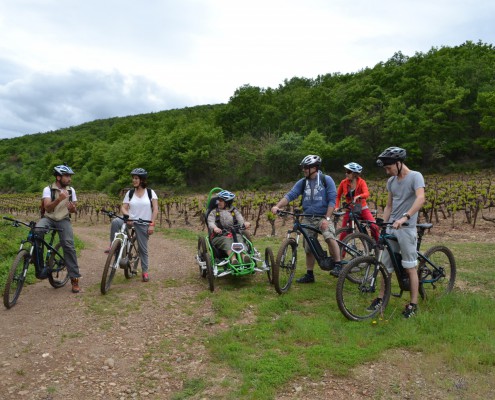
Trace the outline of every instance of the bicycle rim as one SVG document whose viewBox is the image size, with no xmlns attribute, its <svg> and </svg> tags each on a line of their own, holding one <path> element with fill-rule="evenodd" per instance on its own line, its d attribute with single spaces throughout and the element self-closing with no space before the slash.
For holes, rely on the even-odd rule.
<svg viewBox="0 0 495 400">
<path fill-rule="evenodd" d="M 390 279 L 383 265 L 378 263 L 374 257 L 370 256 L 366 256 L 356 258 L 350 261 L 342 271 L 337 282 L 336 297 L 338 306 L 343 315 L 348 319 L 354 321 L 362 321 L 382 314 L 388 303 L 390 296 Z M 384 285 L 384 294 L 381 305 L 371 309 L 372 302 L 379 296 L 381 285 Z M 349 279 L 351 274 L 353 279 Z"/>
<path fill-rule="evenodd" d="M 434 246 L 424 253 L 425 258 L 431 261 L 431 264 L 425 260 L 421 259 L 418 267 L 419 285 L 419 291 L 422 298 L 429 300 L 438 298 L 450 292 L 453 288 L 456 276 L 456 265 L 454 256 L 450 249 L 444 246 Z"/>
<path fill-rule="evenodd" d="M 287 238 L 282 244 L 278 252 L 276 260 L 273 269 L 273 282 L 277 293 L 282 294 L 288 291 L 292 283 L 294 277 L 297 261 L 297 244 L 294 238 Z"/>
<path fill-rule="evenodd" d="M 30 260 L 30 253 L 26 250 L 20 250 L 16 256 L 9 272 L 4 290 L 4 305 L 8 310 L 15 305 L 20 295 L 25 281 Z"/>
<path fill-rule="evenodd" d="M 118 267 L 117 263 L 120 250 L 120 241 L 115 241 L 112 245 L 110 250 L 104 267 L 100 288 L 102 294 L 106 294 L 111 286 L 111 283 Z"/>
<path fill-rule="evenodd" d="M 63 287 L 69 280 L 69 276 L 68 271 L 66 267 L 65 260 L 57 255 L 53 251 L 48 261 L 48 266 L 50 270 L 48 277 L 49 282 L 52 287 L 57 288 Z M 60 253 L 63 251 L 61 247 L 61 243 L 57 243 L 54 247 L 55 250 Z"/>
</svg>

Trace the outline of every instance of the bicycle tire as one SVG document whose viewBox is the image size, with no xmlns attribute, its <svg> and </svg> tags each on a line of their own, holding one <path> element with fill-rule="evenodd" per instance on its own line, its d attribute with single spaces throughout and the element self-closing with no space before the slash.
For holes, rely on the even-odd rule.
<svg viewBox="0 0 495 400">
<path fill-rule="evenodd" d="M 118 260 L 120 250 L 121 242 L 119 241 L 114 241 L 107 257 L 103 271 L 100 288 L 102 294 L 106 294 L 110 289 L 111 283 L 117 270 L 119 266 L 114 267 Z"/>
<path fill-rule="evenodd" d="M 338 228 L 335 232 L 336 238 L 339 239 L 341 234 L 343 233 L 347 233 L 348 235 L 354 233 L 354 230 L 351 228 L 353 227 L 347 226 L 349 227 L 344 227 Z"/>
<path fill-rule="evenodd" d="M 268 246 L 265 250 L 265 265 L 268 269 L 267 270 L 267 275 L 269 283 L 272 284 L 274 283 L 273 278 L 273 267 L 275 263 L 274 261 L 274 257 L 272 249 Z"/>
<path fill-rule="evenodd" d="M 201 236 L 198 239 L 198 251 L 197 255 L 199 260 L 200 261 L 204 262 L 207 256 L 206 244 L 206 240 L 205 237 Z M 202 278 L 206 278 L 207 276 L 207 269 L 198 264 L 200 277 Z"/>
<path fill-rule="evenodd" d="M 275 263 L 273 266 L 273 281 L 276 292 L 280 294 L 284 294 L 290 289 L 295 273 L 297 262 L 297 244 L 295 238 L 286 238 L 279 249 Z"/>
<path fill-rule="evenodd" d="M 7 278 L 3 294 L 4 306 L 8 309 L 12 308 L 16 304 L 22 290 L 26 278 L 27 272 L 30 262 L 30 253 L 26 250 L 22 248 L 17 254 L 9 271 L 9 274 Z"/>
<path fill-rule="evenodd" d="M 209 287 L 210 292 L 214 292 L 214 281 L 215 277 L 214 276 L 211 258 L 207 255 L 205 259 L 207 275 Z"/>
<path fill-rule="evenodd" d="M 133 235 L 129 238 L 131 245 L 127 255 L 128 262 L 124 268 L 124 274 L 126 279 L 130 279 L 137 276 L 137 270 L 140 258 L 139 253 L 137 242 L 135 235 L 135 232 L 133 232 Z"/>
<path fill-rule="evenodd" d="M 373 240 L 367 235 L 360 233 L 353 233 L 346 236 L 342 242 L 349 247 L 345 247 L 339 242 L 339 246 L 341 253 L 341 261 L 344 266 L 349 263 L 349 261 L 357 257 L 369 255 L 372 253 L 375 244 Z M 355 281 L 357 283 L 360 277 L 357 277 Z M 352 272 L 349 277 L 352 281 Z"/>
<path fill-rule="evenodd" d="M 391 287 L 390 276 L 386 270 L 385 266 L 372 256 L 356 257 L 347 264 L 340 274 L 337 282 L 336 293 L 336 298 L 338 307 L 342 314 L 348 319 L 352 321 L 363 321 L 374 317 L 378 314 L 382 314 L 387 306 L 391 295 Z M 373 309 L 369 309 L 374 299 L 378 297 L 380 292 L 380 288 L 383 283 L 384 287 L 384 294 L 381 305 Z M 376 275 L 375 281 L 370 278 Z M 358 282 L 354 281 L 359 276 Z M 348 277 L 352 274 L 353 278 Z"/>
<path fill-rule="evenodd" d="M 418 267 L 419 289 L 419 293 L 423 300 L 428 299 L 428 300 L 440 297 L 452 291 L 456 277 L 456 264 L 454 255 L 450 249 L 445 246 L 438 245 L 428 249 L 424 254 L 438 269 L 428 264 L 425 260 L 420 258 L 420 262 Z"/>
<path fill-rule="evenodd" d="M 48 263 L 49 270 L 48 279 L 51 286 L 56 289 L 65 286 L 69 280 L 69 276 L 68 272 L 64 258 L 59 256 L 54 252 L 52 250 Z M 58 253 L 63 252 L 61 243 L 59 242 L 53 247 Z M 53 269 L 56 264 L 56 268 L 53 272 Z"/>
</svg>

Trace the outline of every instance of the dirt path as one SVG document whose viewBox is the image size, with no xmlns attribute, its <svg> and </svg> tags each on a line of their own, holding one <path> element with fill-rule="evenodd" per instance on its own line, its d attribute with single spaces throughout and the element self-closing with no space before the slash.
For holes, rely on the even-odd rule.
<svg viewBox="0 0 495 400">
<path fill-rule="evenodd" d="M 196 323 L 208 313 L 209 304 L 198 304 L 196 295 L 204 290 L 193 268 L 195 251 L 176 242 L 165 239 L 158 233 L 150 240 L 150 283 L 144 283 L 137 279 L 126 281 L 120 270 L 108 295 L 101 296 L 99 289 L 102 268 L 106 258 L 103 249 L 107 243 L 108 225 L 75 226 L 75 234 L 86 243 L 79 257 L 82 291 L 79 295 L 70 293 L 70 284 L 55 291 L 46 280 L 24 288 L 17 305 L 10 310 L 2 309 L 0 313 L 0 339 L 2 344 L 0 352 L 0 399 L 83 399 L 106 398 L 116 399 L 139 398 L 168 398 L 169 394 L 180 389 L 181 383 L 191 372 L 200 370 L 204 349 L 199 343 L 192 355 L 184 343 L 189 332 L 204 328 Z M 170 371 L 165 374 L 159 364 L 170 360 Z"/>
</svg>

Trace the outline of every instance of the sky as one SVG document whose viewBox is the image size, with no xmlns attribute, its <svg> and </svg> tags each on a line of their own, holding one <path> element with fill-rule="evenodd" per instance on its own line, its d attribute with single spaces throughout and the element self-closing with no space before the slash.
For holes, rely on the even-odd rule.
<svg viewBox="0 0 495 400">
<path fill-rule="evenodd" d="M 314 78 L 327 73 L 352 73 L 388 60 L 398 51 L 407 56 L 445 46 L 457 46 L 469 41 L 495 44 L 495 1 L 491 0 L 351 0 L 140 0 L 0 0 L 0 139 L 60 129 L 99 119 L 140 114 L 207 104 L 227 103 L 236 90 L 245 85 L 276 88 L 292 77 Z"/>
</svg>

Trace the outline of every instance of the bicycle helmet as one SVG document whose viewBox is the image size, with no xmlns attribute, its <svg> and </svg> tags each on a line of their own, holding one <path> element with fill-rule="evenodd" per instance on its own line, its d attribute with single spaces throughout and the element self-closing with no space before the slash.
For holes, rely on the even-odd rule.
<svg viewBox="0 0 495 400">
<path fill-rule="evenodd" d="M 306 155 L 308 156 L 304 157 L 300 164 L 300 166 L 307 167 L 305 166 L 311 167 L 315 166 L 319 167 L 321 164 L 321 158 L 317 155 Z"/>
<path fill-rule="evenodd" d="M 363 168 L 362 166 L 354 162 L 347 163 L 349 164 L 344 165 L 344 169 L 345 168 L 355 173 L 361 173 Z"/>
<path fill-rule="evenodd" d="M 226 190 L 222 190 L 218 195 L 218 198 L 223 200 L 227 203 L 232 202 L 236 195 Z"/>
<path fill-rule="evenodd" d="M 377 165 L 381 167 L 389 165 L 394 164 L 399 161 L 404 161 L 407 155 L 406 150 L 402 148 L 398 147 L 389 147 L 381 153 L 378 157 L 376 161 Z"/>
<path fill-rule="evenodd" d="M 133 176 L 137 175 L 138 177 L 143 178 L 147 178 L 148 174 L 146 170 L 142 168 L 136 168 L 132 170 L 130 174 Z"/>
<path fill-rule="evenodd" d="M 53 171 L 55 177 L 56 176 L 69 175 L 73 175 L 74 173 L 72 169 L 66 165 L 65 164 L 63 165 L 59 165 L 55 167 Z"/>
</svg>

